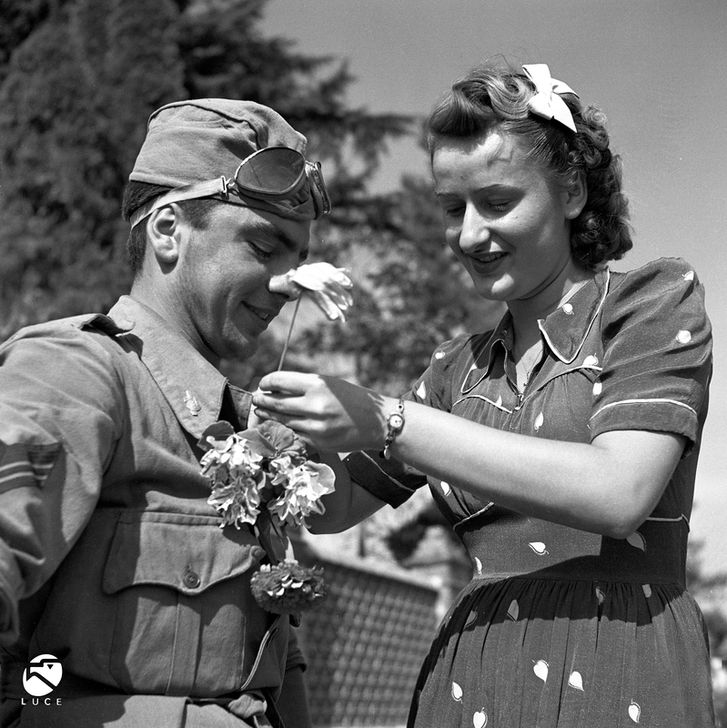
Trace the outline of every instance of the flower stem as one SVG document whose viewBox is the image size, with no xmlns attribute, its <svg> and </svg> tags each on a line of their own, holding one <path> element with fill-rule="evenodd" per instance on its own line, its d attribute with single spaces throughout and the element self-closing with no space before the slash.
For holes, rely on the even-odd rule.
<svg viewBox="0 0 727 728">
<path fill-rule="evenodd" d="M 291 338 L 293 328 L 301 301 L 302 295 L 296 300 L 296 304 L 293 313 L 281 356 L 279 362 L 277 370 L 280 371 L 283 367 L 284 362 Z"/>
</svg>

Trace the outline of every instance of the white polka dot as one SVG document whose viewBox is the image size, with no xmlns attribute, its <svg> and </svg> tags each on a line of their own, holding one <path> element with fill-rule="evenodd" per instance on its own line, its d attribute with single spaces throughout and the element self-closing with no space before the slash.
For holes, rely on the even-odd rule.
<svg viewBox="0 0 727 728">
<path fill-rule="evenodd" d="M 440 485 L 441 489 L 444 495 L 447 496 L 451 493 L 451 489 L 450 485 L 446 482 L 441 480 Z"/>
<path fill-rule="evenodd" d="M 443 359 L 446 355 L 445 352 L 441 351 L 437 351 L 434 355 L 434 358 L 438 360 L 439 360 Z"/>
<path fill-rule="evenodd" d="M 542 542 L 530 542 L 528 545 L 536 554 L 541 555 L 545 555 L 549 553 L 547 550 L 546 545 Z"/>
<path fill-rule="evenodd" d="M 488 721 L 488 717 L 486 713 L 484 708 L 481 709 L 473 714 L 473 728 L 486 728 Z"/>
<path fill-rule="evenodd" d="M 519 605 L 517 600 L 513 599 L 510 604 L 507 611 L 507 615 L 512 621 L 517 621 L 519 614 Z"/>
<path fill-rule="evenodd" d="M 626 541 L 633 547 L 645 552 L 646 550 L 646 542 L 644 538 L 640 532 L 636 531 L 627 537 Z"/>
<path fill-rule="evenodd" d="M 695 276 L 695 274 L 693 270 L 691 270 L 683 274 L 683 276 L 684 280 L 689 281 L 693 281 Z"/>
<path fill-rule="evenodd" d="M 427 394 L 426 389 L 425 383 L 422 381 L 416 391 L 416 393 L 417 397 L 421 399 L 425 399 Z"/>
<path fill-rule="evenodd" d="M 498 395 L 498 397 L 495 403 L 495 404 L 497 407 L 501 407 L 502 405 L 502 396 L 500 395 Z"/>
<path fill-rule="evenodd" d="M 567 303 L 562 306 L 562 308 L 563 312 L 567 315 L 573 315 L 574 310 L 572 304 L 568 303 Z"/>
<path fill-rule="evenodd" d="M 582 675 L 578 671 L 574 671 L 569 675 L 568 685 L 578 690 L 583 691 L 583 684 Z"/>
<path fill-rule="evenodd" d="M 648 599 L 650 598 L 652 594 L 652 590 L 650 584 L 643 584 L 642 586 L 642 590 L 646 598 Z"/>
<path fill-rule="evenodd" d="M 598 357 L 594 355 L 590 355 L 585 358 L 583 362 L 583 366 L 586 367 L 597 366 L 599 362 Z"/>
<path fill-rule="evenodd" d="M 544 416 L 542 412 L 540 412 L 536 418 L 534 424 L 534 429 L 536 432 L 540 430 L 544 422 Z"/>
<path fill-rule="evenodd" d="M 690 342 L 692 337 L 691 332 L 687 330 L 681 330 L 677 333 L 676 337 L 676 341 L 682 344 L 686 344 Z"/>
<path fill-rule="evenodd" d="M 483 567 L 481 561 L 478 557 L 474 558 L 476 573 L 478 574 L 482 574 Z"/>
<path fill-rule="evenodd" d="M 533 665 L 533 670 L 536 676 L 540 679 L 545 682 L 547 679 L 549 668 L 548 663 L 543 660 L 539 660 Z"/>
<path fill-rule="evenodd" d="M 601 394 L 602 390 L 602 384 L 600 381 L 596 381 L 593 386 L 593 394 L 594 396 L 598 396 Z"/>
<path fill-rule="evenodd" d="M 631 720 L 635 723 L 639 723 L 640 721 L 641 709 L 639 704 L 633 701 L 632 700 L 628 710 L 628 714 Z"/>
<path fill-rule="evenodd" d="M 451 688 L 451 692 L 452 698 L 457 702 L 462 702 L 463 691 L 461 687 L 458 683 L 453 681 Z"/>
</svg>

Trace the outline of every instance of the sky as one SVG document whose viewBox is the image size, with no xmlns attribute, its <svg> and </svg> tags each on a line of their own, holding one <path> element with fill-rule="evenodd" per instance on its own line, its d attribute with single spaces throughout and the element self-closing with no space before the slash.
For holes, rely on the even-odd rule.
<svg viewBox="0 0 727 728">
<path fill-rule="evenodd" d="M 704 542 L 702 554 L 705 571 L 727 570 L 727 488 L 724 484 L 727 462 L 727 289 L 723 284 L 727 276 L 727 210 L 727 0 L 336 0 L 269 0 L 263 31 L 295 40 L 297 51 L 346 59 L 356 80 L 348 92 L 348 104 L 371 111 L 424 115 L 457 78 L 485 58 L 501 54 L 518 63 L 548 63 L 552 76 L 572 86 L 584 102 L 599 105 L 608 117 L 612 147 L 623 159 L 625 191 L 630 198 L 635 247 L 612 268 L 626 271 L 659 256 L 680 256 L 690 261 L 706 289 L 707 308 L 713 325 L 715 366 L 697 481 L 691 538 Z M 428 173 L 425 155 L 413 138 L 392 145 L 375 183 L 378 189 L 395 189 L 402 173 Z"/>
</svg>

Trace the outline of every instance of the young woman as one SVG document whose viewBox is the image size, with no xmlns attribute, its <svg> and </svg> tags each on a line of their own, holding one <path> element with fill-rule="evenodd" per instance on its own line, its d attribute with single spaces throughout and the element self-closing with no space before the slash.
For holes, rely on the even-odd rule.
<svg viewBox="0 0 727 728">
<path fill-rule="evenodd" d="M 680 726 L 713 726 L 708 649 L 700 611 L 685 589 L 685 558 L 696 466 L 711 374 L 711 332 L 696 274 L 682 259 L 659 259 L 629 273 L 610 272 L 606 264 L 632 247 L 618 159 L 611 152 L 602 112 L 582 105 L 571 88 L 551 78 L 547 65 L 535 64 L 517 71 L 492 65 L 477 68 L 456 84 L 427 120 L 433 182 L 445 217 L 446 239 L 483 297 L 507 303 L 507 312 L 495 330 L 458 337 L 437 347 L 427 370 L 400 401 L 333 378 L 289 372 L 266 375 L 254 400 L 259 415 L 287 423 L 322 451 L 350 452 L 318 530 L 343 529 L 386 502 L 396 505 L 427 480 L 437 502 L 470 552 L 475 574 L 443 622 L 417 683 L 409 724 L 418 728 Z"/>
</svg>

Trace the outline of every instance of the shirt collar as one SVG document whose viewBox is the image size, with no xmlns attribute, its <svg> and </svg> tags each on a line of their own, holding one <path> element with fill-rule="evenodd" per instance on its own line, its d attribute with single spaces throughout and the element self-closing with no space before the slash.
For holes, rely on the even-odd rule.
<svg viewBox="0 0 727 728">
<path fill-rule="evenodd" d="M 461 393 L 466 394 L 476 387 L 489 373 L 499 350 L 504 353 L 512 349 L 513 339 L 510 311 L 506 311 L 498 325 L 484 342 L 476 348 L 473 354 L 474 360 L 466 376 L 461 388 Z"/>
<path fill-rule="evenodd" d="M 572 363 L 577 357 L 591 329 L 602 306 L 609 288 L 610 272 L 607 268 L 600 271 L 563 304 L 544 319 L 539 320 L 538 324 L 547 345 L 556 357 L 566 364 Z"/>
<path fill-rule="evenodd" d="M 181 424 L 192 436 L 199 438 L 208 426 L 219 420 L 223 397 L 228 383 L 226 378 L 192 346 L 190 342 L 169 326 L 167 322 L 150 308 L 129 296 L 122 296 L 112 308 L 108 316 L 117 328 L 116 338 L 124 338 L 137 352 L 159 387 Z"/>
<path fill-rule="evenodd" d="M 598 273 L 583 286 L 567 301 L 544 319 L 539 320 L 538 324 L 546 344 L 556 357 L 567 364 L 572 363 L 577 357 L 602 305 L 609 286 L 610 272 L 607 268 Z M 475 349 L 473 363 L 461 387 L 461 393 L 466 394 L 476 387 L 489 373 L 499 352 L 505 354 L 513 349 L 512 319 L 510 312 L 506 311 L 499 323 L 482 345 Z"/>
</svg>

